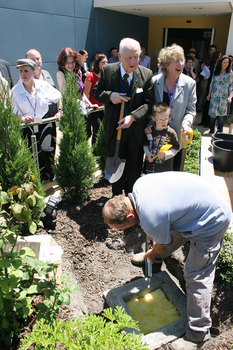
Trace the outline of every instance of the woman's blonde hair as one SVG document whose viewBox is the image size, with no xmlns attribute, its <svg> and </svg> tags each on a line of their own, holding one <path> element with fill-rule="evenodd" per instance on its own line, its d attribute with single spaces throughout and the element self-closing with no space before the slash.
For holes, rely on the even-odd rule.
<svg viewBox="0 0 233 350">
<path fill-rule="evenodd" d="M 159 66 L 161 70 L 162 73 L 166 75 L 167 71 L 166 65 L 167 66 L 172 62 L 170 61 L 176 60 L 177 57 L 179 57 L 185 60 L 184 51 L 182 47 L 176 44 L 172 44 L 172 46 L 169 46 L 161 49 L 159 53 L 158 60 Z"/>
</svg>

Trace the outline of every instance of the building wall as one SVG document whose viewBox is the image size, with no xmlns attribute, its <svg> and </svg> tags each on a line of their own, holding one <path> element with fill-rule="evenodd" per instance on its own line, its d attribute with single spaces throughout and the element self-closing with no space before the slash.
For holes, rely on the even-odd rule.
<svg viewBox="0 0 233 350">
<path fill-rule="evenodd" d="M 0 0 L 0 30 L 1 34 L 0 39 L 0 45 L 1 51 L 0 58 L 4 59 L 11 64 L 14 83 L 18 78 L 18 70 L 14 69 L 15 61 L 19 58 L 23 58 L 28 49 L 34 48 L 41 52 L 43 63 L 43 68 L 49 71 L 56 84 L 57 56 L 63 47 L 70 46 L 77 50 L 84 49 L 88 51 L 90 60 L 92 60 L 95 51 L 99 50 L 109 56 L 109 49 L 113 46 L 118 47 L 120 39 L 128 36 L 133 37 L 141 42 L 147 47 L 148 31 L 149 19 L 142 17 L 134 16 L 112 11 L 93 8 L 93 0 L 30 0 Z"/>
<path fill-rule="evenodd" d="M 190 17 L 168 17 L 164 18 L 150 18 L 149 21 L 148 47 L 148 55 L 151 56 L 151 67 L 154 72 L 158 71 L 157 70 L 157 59 L 159 51 L 163 46 L 163 32 L 164 28 L 216 28 L 215 39 L 214 45 L 215 43 L 222 54 L 225 54 L 231 17 Z M 186 23 L 187 20 L 191 20 L 191 23 Z"/>
</svg>

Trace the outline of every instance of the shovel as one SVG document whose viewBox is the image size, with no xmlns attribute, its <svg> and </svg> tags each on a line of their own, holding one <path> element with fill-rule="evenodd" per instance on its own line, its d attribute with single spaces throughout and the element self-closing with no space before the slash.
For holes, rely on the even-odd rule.
<svg viewBox="0 0 233 350">
<path fill-rule="evenodd" d="M 118 129 L 116 142 L 115 151 L 115 156 L 113 157 L 107 157 L 105 167 L 105 174 L 106 178 L 110 183 L 114 183 L 120 179 L 123 173 L 126 161 L 125 159 L 120 159 L 118 156 L 122 129 Z M 119 121 L 123 118 L 124 113 L 125 101 L 121 101 L 121 107 Z"/>
<path fill-rule="evenodd" d="M 186 151 L 188 144 L 192 141 L 193 137 L 193 130 L 189 131 L 188 129 L 187 132 L 188 136 L 183 134 L 181 131 L 181 138 L 183 145 L 181 161 L 180 167 L 180 171 L 183 171 L 184 167 L 184 166 Z"/>
</svg>

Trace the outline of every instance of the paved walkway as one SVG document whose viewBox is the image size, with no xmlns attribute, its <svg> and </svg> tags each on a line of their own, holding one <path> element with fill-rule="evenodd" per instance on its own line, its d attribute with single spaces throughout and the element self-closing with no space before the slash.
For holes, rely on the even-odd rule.
<svg viewBox="0 0 233 350">
<path fill-rule="evenodd" d="M 200 160 L 200 175 L 203 177 L 216 188 L 219 190 L 230 206 L 233 208 L 233 172 L 229 173 L 216 172 L 214 169 L 213 164 L 212 150 L 211 137 L 209 134 L 209 129 L 202 126 L 197 125 L 201 120 L 201 113 L 199 113 L 194 124 L 202 134 L 202 138 Z M 228 133 L 229 124 L 225 122 L 223 129 L 223 133 Z"/>
</svg>

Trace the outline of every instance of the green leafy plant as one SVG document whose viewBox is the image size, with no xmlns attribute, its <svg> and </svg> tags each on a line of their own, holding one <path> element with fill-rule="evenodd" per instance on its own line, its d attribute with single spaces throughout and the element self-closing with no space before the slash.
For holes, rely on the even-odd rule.
<svg viewBox="0 0 233 350">
<path fill-rule="evenodd" d="M 25 182 L 24 174 L 28 171 L 34 174 L 34 184 L 36 185 L 37 191 L 41 196 L 44 196 L 43 186 L 40 181 L 38 172 L 33 159 L 32 154 L 28 146 L 27 140 L 23 138 L 23 129 L 17 116 L 13 112 L 11 101 L 8 90 L 5 88 L 0 86 L 1 90 L 0 105 L 0 182 L 3 190 L 5 191 L 17 184 L 19 186 Z M 34 214 L 38 216 L 44 210 L 38 206 L 36 209 L 40 211 Z"/>
<path fill-rule="evenodd" d="M 233 273 L 232 275 L 233 267 L 233 233 L 227 231 L 224 236 L 223 246 L 219 256 L 216 264 L 218 280 L 221 282 L 227 282 L 231 284 L 233 287 Z"/>
<path fill-rule="evenodd" d="M 34 189 L 33 183 L 31 182 L 18 186 L 12 187 L 8 192 L 4 192 L 0 185 L 0 216 L 1 220 L 0 229 L 0 330 L 0 344 L 4 344 L 10 346 L 14 338 L 17 337 L 21 327 L 29 317 L 34 315 L 34 321 L 42 318 L 47 322 L 52 322 L 63 302 L 68 305 L 70 301 L 68 294 L 79 291 L 79 286 L 74 284 L 68 285 L 72 280 L 67 279 L 67 275 L 63 275 L 61 279 L 61 286 L 57 285 L 56 273 L 59 265 L 41 261 L 35 258 L 35 254 L 28 246 L 16 252 L 17 241 L 22 229 L 23 225 L 27 224 L 30 232 L 35 233 L 38 225 L 43 225 L 39 219 L 32 219 L 31 208 L 36 206 L 37 201 L 42 199 Z M 34 294 L 41 294 L 44 301 L 34 306 L 32 296 Z M 35 274 L 41 277 L 38 281 L 35 278 Z M 5 206 L 9 210 L 4 210 Z"/>
<path fill-rule="evenodd" d="M 184 167 L 184 172 L 194 173 L 195 174 L 199 174 L 200 170 L 199 153 L 199 152 L 201 145 L 201 133 L 200 133 L 197 128 L 193 129 L 193 139 L 188 145 L 186 152 Z"/>
<path fill-rule="evenodd" d="M 88 144 L 85 128 L 85 122 L 84 117 L 81 113 L 80 101 L 78 100 L 78 95 L 77 82 L 70 74 L 66 74 L 66 88 L 62 98 L 63 110 L 63 115 L 60 121 L 60 128 L 62 132 L 62 137 L 59 143 L 60 152 L 59 157 L 55 165 L 56 180 L 63 191 L 62 198 L 71 201 L 77 200 L 81 202 L 88 198 L 88 189 L 92 187 L 94 182 L 95 177 L 94 174 L 96 169 L 95 158 Z"/>
<path fill-rule="evenodd" d="M 142 335 L 137 335 L 134 333 L 126 333 L 123 329 L 127 327 L 139 330 L 137 323 L 128 315 L 127 315 L 122 307 L 117 306 L 114 313 L 109 309 L 104 309 L 103 314 L 104 318 L 100 316 L 90 314 L 86 315 L 84 319 L 78 318 L 71 321 L 63 321 L 59 319 L 54 320 L 52 325 L 45 324 L 44 320 L 40 320 L 35 326 L 31 334 L 27 334 L 22 341 L 22 344 L 19 349 L 25 350 L 32 346 L 34 350 L 44 349 L 45 350 L 66 349 L 81 350 L 79 349 L 92 350 L 141 350 L 147 348 L 145 344 L 142 344 L 141 339 Z M 108 323 L 105 318 L 109 319 Z"/>
<path fill-rule="evenodd" d="M 104 176 L 105 165 L 107 156 L 107 147 L 104 134 L 104 128 L 103 123 L 102 121 L 97 134 L 96 142 L 94 145 L 94 150 L 97 157 L 97 162 L 102 173 L 102 176 Z"/>
</svg>

